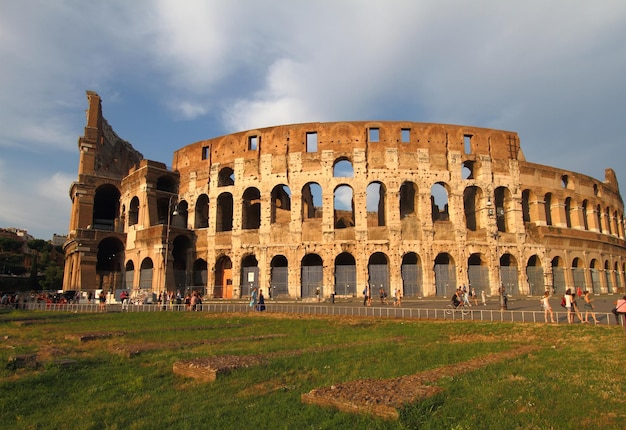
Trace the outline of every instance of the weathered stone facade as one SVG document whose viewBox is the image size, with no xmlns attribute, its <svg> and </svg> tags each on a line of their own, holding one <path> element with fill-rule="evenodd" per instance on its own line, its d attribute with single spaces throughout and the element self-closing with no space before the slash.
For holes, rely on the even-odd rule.
<svg viewBox="0 0 626 430">
<path fill-rule="evenodd" d="M 508 294 L 538 295 L 553 287 L 558 293 L 575 286 L 601 294 L 624 291 L 626 260 L 623 204 L 614 172 L 607 168 L 604 182 L 583 175 L 525 161 L 517 133 L 476 127 L 387 121 L 316 123 L 277 126 L 231 134 L 182 147 L 174 153 L 172 171 L 163 164 L 147 160 L 115 135 L 103 118 L 99 95 L 88 91 L 89 105 L 85 135 L 79 139 L 80 156 L 79 177 L 69 190 L 73 202 L 69 238 L 65 245 L 66 258 L 65 289 L 130 289 L 155 292 L 200 290 L 211 298 L 245 297 L 255 285 L 274 296 L 301 298 L 335 295 L 360 295 L 365 285 L 392 293 L 397 287 L 405 297 L 446 296 L 463 283 L 491 295 L 503 284 Z"/>
</svg>

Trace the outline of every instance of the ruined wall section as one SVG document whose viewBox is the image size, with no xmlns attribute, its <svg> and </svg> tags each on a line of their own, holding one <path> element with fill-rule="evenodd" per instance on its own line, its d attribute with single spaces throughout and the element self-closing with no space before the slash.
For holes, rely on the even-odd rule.
<svg viewBox="0 0 626 430">
<path fill-rule="evenodd" d="M 205 234 L 206 249 L 198 249 L 198 255 L 205 256 L 209 263 L 221 255 L 228 255 L 233 261 L 233 273 L 237 273 L 242 256 L 253 254 L 260 261 L 269 261 L 275 255 L 284 254 L 294 268 L 306 253 L 318 252 L 329 265 L 339 252 L 350 252 L 358 258 L 357 267 L 367 267 L 367 256 L 376 251 L 388 253 L 392 267 L 398 267 L 404 252 L 416 252 L 426 261 L 432 261 L 439 252 L 451 252 L 462 263 L 471 247 L 495 260 L 490 234 L 496 228 L 485 212 L 481 213 L 481 230 L 468 236 L 463 219 L 463 190 L 470 184 L 485 190 L 484 199 L 493 192 L 496 183 L 511 188 L 518 202 L 520 197 L 518 164 L 523 158 L 516 133 L 470 127 L 404 122 L 301 123 L 247 131 L 195 143 L 180 149 L 174 154 L 173 168 L 181 174 L 181 197 L 191 203 L 201 194 L 208 193 L 210 202 L 210 219 L 215 217 L 214 203 L 221 192 L 231 192 L 235 200 L 232 232 L 215 233 L 215 220 L 211 219 Z M 340 184 L 349 185 L 354 191 L 355 226 L 337 230 L 334 225 L 333 190 Z M 241 230 L 242 212 L 239 198 L 249 186 L 260 189 L 262 211 L 259 229 L 254 231 Z M 375 180 L 383 183 L 386 191 L 386 226 L 371 226 L 366 209 L 366 186 Z M 273 186 L 287 184 L 291 191 L 291 219 L 289 224 L 271 223 L 270 196 Z M 305 184 L 312 181 L 319 183 L 323 190 L 323 219 L 302 219 L 302 190 Z M 448 189 L 450 221 L 434 223 L 431 218 L 430 187 L 437 182 L 445 183 Z M 400 186 L 405 181 L 416 183 L 416 213 L 409 219 L 400 219 L 398 204 Z M 503 238 L 503 248 L 520 255 L 518 240 L 524 234 L 521 220 L 507 238 Z M 350 159 L 354 170 L 354 178 L 333 177 L 333 164 L 340 159 Z M 217 188 L 217 174 L 222 167 L 231 167 L 235 172 L 235 186 Z M 474 177 L 470 180 L 461 179 L 462 164 L 468 159 L 473 163 Z M 306 133 L 317 133 L 317 149 L 307 153 Z M 378 130 L 378 138 L 373 141 L 368 134 L 370 129 Z M 402 130 L 410 130 L 410 140 L 402 141 Z M 268 269 L 261 270 L 262 281 L 268 281 Z M 299 279 L 299 272 L 295 269 L 289 279 Z M 250 138 L 255 138 L 256 148 L 250 148 Z M 358 282 L 367 282 L 362 272 Z M 471 150 L 467 148 L 466 139 L 471 139 Z M 393 282 L 402 282 L 395 273 Z M 505 159 L 494 160 L 493 153 Z M 432 278 L 425 281 L 433 284 Z"/>
<path fill-rule="evenodd" d="M 118 136 L 103 116 L 100 96 L 92 91 L 87 91 L 88 107 L 86 113 L 86 125 L 84 129 L 84 135 L 79 138 L 78 145 L 80 152 L 78 178 L 70 187 L 70 196 L 72 204 L 68 239 L 64 246 L 65 258 L 64 289 L 95 289 L 98 284 L 98 275 L 96 269 L 98 258 L 98 245 L 103 239 L 112 238 L 122 246 L 127 241 L 119 220 L 120 202 L 113 199 L 116 192 L 121 193 L 123 179 L 143 158 L 142 154 L 134 149 L 129 143 Z M 99 188 L 108 188 L 99 201 L 106 201 L 110 207 L 99 213 L 116 213 L 111 220 L 113 231 L 92 228 L 97 224 L 95 206 Z M 118 190 L 112 193 L 111 189 Z"/>
</svg>

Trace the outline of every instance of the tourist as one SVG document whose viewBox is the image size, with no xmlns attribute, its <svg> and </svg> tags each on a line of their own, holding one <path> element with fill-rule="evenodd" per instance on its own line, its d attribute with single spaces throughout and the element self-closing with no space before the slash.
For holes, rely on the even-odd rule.
<svg viewBox="0 0 626 430">
<path fill-rule="evenodd" d="M 257 309 L 258 299 L 258 292 L 257 287 L 254 287 L 251 292 L 249 307 L 254 311 L 258 310 Z"/>
<path fill-rule="evenodd" d="M 197 298 L 197 292 L 195 291 L 193 291 L 190 298 L 190 306 L 189 310 L 194 311 L 196 310 Z"/>
<path fill-rule="evenodd" d="M 369 284 L 367 285 L 366 285 L 363 291 L 364 299 L 364 306 L 371 306 L 371 288 Z"/>
<path fill-rule="evenodd" d="M 611 311 L 615 314 L 617 324 L 620 324 L 619 316 L 622 315 L 626 318 L 626 295 L 619 299 L 615 302 L 616 307 Z M 625 331 L 626 329 L 626 324 L 625 326 Z"/>
<path fill-rule="evenodd" d="M 265 309 L 266 309 L 264 296 L 262 290 L 263 289 L 259 290 L 259 297 L 258 310 L 261 311 L 265 311 Z"/>
<path fill-rule="evenodd" d="M 99 310 L 101 311 L 105 311 L 106 307 L 106 294 L 104 290 L 102 290 L 99 295 Z"/>
<path fill-rule="evenodd" d="M 457 294 L 458 294 L 460 299 L 465 307 L 470 307 L 471 305 L 469 301 L 468 291 L 466 286 L 464 284 L 461 288 L 457 290 Z"/>
<path fill-rule="evenodd" d="M 589 291 L 585 290 L 583 294 L 584 294 L 584 306 L 585 312 L 584 323 L 588 323 L 589 321 L 589 315 L 591 314 L 595 324 L 598 324 L 598 321 L 596 315 L 594 311 L 594 305 L 592 304 L 592 300 L 591 300 Z"/>
<path fill-rule="evenodd" d="M 129 296 L 128 291 L 125 290 L 121 292 L 120 297 L 122 305 L 122 311 L 128 311 L 128 306 Z"/>
<path fill-rule="evenodd" d="M 580 313 L 576 298 L 573 294 L 572 297 L 572 308 L 574 315 L 578 318 L 579 322 L 584 323 L 582 316 L 582 314 Z M 573 318 L 572 316 L 572 320 L 573 322 Z"/>
<path fill-rule="evenodd" d="M 568 288 L 565 293 L 563 297 L 564 304 L 562 301 L 562 303 L 567 311 L 567 315 L 568 323 L 572 324 L 573 320 L 573 295 L 571 291 L 572 290 Z"/>
<path fill-rule="evenodd" d="M 550 320 L 553 324 L 555 321 L 553 311 L 549 302 L 549 292 L 545 291 L 544 295 L 540 301 L 543 309 L 544 311 L 544 319 L 547 324 L 548 320 L 548 315 L 550 316 Z"/>
</svg>

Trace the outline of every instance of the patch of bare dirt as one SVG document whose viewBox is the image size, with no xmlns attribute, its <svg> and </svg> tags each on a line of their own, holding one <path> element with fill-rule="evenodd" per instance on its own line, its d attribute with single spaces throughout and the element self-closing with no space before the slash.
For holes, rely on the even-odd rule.
<svg viewBox="0 0 626 430">
<path fill-rule="evenodd" d="M 257 341 L 282 337 L 286 337 L 288 335 L 279 333 L 277 334 L 273 334 L 253 336 L 246 336 L 206 340 L 202 340 L 187 342 L 181 342 L 165 343 L 161 342 L 143 343 L 138 343 L 127 345 L 116 345 L 112 348 L 112 352 L 131 358 L 144 352 L 166 349 L 183 348 L 198 346 L 203 345 L 208 345 L 241 341 Z"/>
<path fill-rule="evenodd" d="M 432 384 L 444 377 L 452 377 L 460 373 L 469 372 L 493 363 L 511 359 L 535 351 L 539 347 L 531 346 L 525 346 L 509 351 L 490 354 L 461 363 L 445 366 L 416 374 L 383 380 L 373 380 L 369 379 L 353 381 L 341 384 L 315 389 L 302 395 L 301 399 L 304 403 L 336 408 L 343 411 L 353 413 L 367 413 L 390 419 L 398 419 L 398 410 L 403 404 L 417 402 L 442 391 L 442 388 Z"/>
<path fill-rule="evenodd" d="M 233 370 L 239 368 L 244 368 L 258 365 L 264 363 L 264 358 L 260 356 L 239 356 L 227 355 L 225 356 L 215 356 L 190 360 L 177 361 L 173 365 L 173 372 L 179 375 L 196 379 L 201 381 L 210 382 L 214 381 L 220 375 L 228 374 Z"/>
<path fill-rule="evenodd" d="M 65 339 L 78 341 L 82 343 L 97 340 L 109 339 L 115 336 L 123 336 L 127 333 L 123 332 L 96 332 L 94 333 L 89 333 L 69 334 L 65 335 Z"/>
<path fill-rule="evenodd" d="M 233 369 L 263 364 L 274 358 L 297 356 L 309 353 L 317 353 L 354 346 L 383 342 L 396 342 L 402 339 L 401 337 L 394 337 L 371 341 L 365 341 L 348 344 L 341 344 L 286 351 L 280 351 L 263 355 L 243 356 L 226 355 L 222 356 L 214 356 L 178 361 L 173 364 L 173 372 L 179 375 L 207 382 L 213 382 L 220 376 L 230 373 Z"/>
</svg>

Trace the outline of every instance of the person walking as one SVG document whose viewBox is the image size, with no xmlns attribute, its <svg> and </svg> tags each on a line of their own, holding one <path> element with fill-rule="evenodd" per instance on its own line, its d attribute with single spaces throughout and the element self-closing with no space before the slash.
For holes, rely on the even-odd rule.
<svg viewBox="0 0 626 430">
<path fill-rule="evenodd" d="M 257 287 L 254 287 L 251 293 L 250 301 L 249 306 L 253 311 L 256 311 L 257 309 L 258 297 L 258 292 Z"/>
<path fill-rule="evenodd" d="M 616 301 L 615 303 L 615 307 L 612 311 L 615 316 L 617 324 L 620 324 L 620 320 L 619 318 L 620 316 L 624 316 L 626 320 L 626 295 Z M 626 329 L 626 324 L 624 327 L 625 331 Z"/>
<path fill-rule="evenodd" d="M 578 318 L 579 322 L 584 323 L 584 321 L 582 317 L 582 315 L 579 309 L 576 298 L 573 294 L 572 296 L 572 309 L 576 317 Z M 573 318 L 572 316 L 572 320 L 573 322 Z"/>
<path fill-rule="evenodd" d="M 598 324 L 598 321 L 596 315 L 594 311 L 594 306 L 592 303 L 592 299 L 590 298 L 590 294 L 588 290 L 583 291 L 584 303 L 584 307 L 585 311 L 584 322 L 587 323 L 589 322 L 589 317 L 590 313 L 593 319 L 595 324 Z"/>
<path fill-rule="evenodd" d="M 379 290 L 380 302 L 385 305 L 387 304 L 387 294 L 384 288 L 381 286 Z"/>
<path fill-rule="evenodd" d="M 120 297 L 122 304 L 122 311 L 128 311 L 129 293 L 125 290 L 121 293 Z"/>
<path fill-rule="evenodd" d="M 101 311 L 105 311 L 106 309 L 106 292 L 103 290 L 102 290 L 99 295 L 99 310 Z"/>
<path fill-rule="evenodd" d="M 565 293 L 563 297 L 564 301 L 564 307 L 566 308 L 567 314 L 568 323 L 572 324 L 573 320 L 573 295 L 571 289 L 568 288 Z"/>
<path fill-rule="evenodd" d="M 555 323 L 554 315 L 553 311 L 549 302 L 549 292 L 545 291 L 544 295 L 541 300 L 541 304 L 544 311 L 544 319 L 547 324 L 548 320 L 548 314 L 550 317 L 550 321 L 551 323 Z"/>
<path fill-rule="evenodd" d="M 471 307 L 470 301 L 469 300 L 467 288 L 464 285 L 463 288 L 460 292 L 464 305 L 468 307 Z"/>
<path fill-rule="evenodd" d="M 476 306 L 478 306 L 478 299 L 477 294 L 474 287 L 470 287 L 470 297 L 473 299 L 475 307 Z"/>
</svg>

